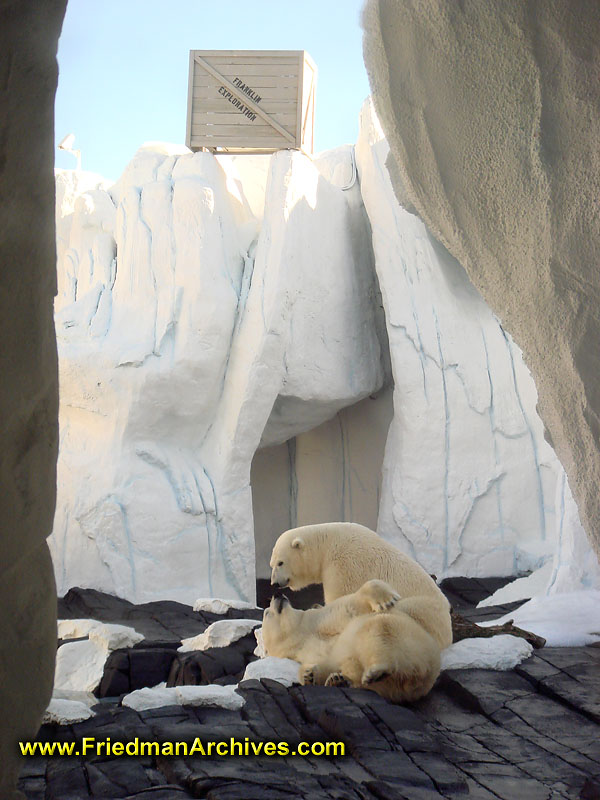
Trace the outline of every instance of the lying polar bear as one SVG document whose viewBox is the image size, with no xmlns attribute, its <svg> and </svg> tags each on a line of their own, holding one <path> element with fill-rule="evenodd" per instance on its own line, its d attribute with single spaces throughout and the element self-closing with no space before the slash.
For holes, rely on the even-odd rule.
<svg viewBox="0 0 600 800">
<path fill-rule="evenodd" d="M 440 673 L 440 647 L 433 637 L 402 609 L 403 602 L 391 586 L 379 580 L 369 580 L 354 594 L 342 597 L 325 606 L 306 610 L 294 609 L 286 597 L 273 598 L 263 617 L 262 633 L 265 650 L 268 655 L 300 661 L 299 679 L 302 684 L 332 685 L 368 688 L 394 702 L 414 701 L 428 693 Z"/>
<path fill-rule="evenodd" d="M 325 604 L 357 590 L 368 580 L 375 578 L 388 582 L 403 600 L 403 610 L 434 637 L 441 649 L 452 644 L 452 629 L 449 603 L 435 582 L 420 565 L 369 529 L 359 524 L 343 522 L 334 522 L 304 526 L 289 530 L 281 534 L 274 546 L 270 563 L 272 570 L 271 583 L 296 590 L 313 583 L 323 583 Z"/>
</svg>

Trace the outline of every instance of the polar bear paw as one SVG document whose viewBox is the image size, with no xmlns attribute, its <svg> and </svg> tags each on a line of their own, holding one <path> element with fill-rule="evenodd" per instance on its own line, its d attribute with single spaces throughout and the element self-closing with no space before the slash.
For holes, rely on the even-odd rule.
<svg viewBox="0 0 600 800">
<path fill-rule="evenodd" d="M 400 599 L 400 595 L 385 582 L 377 579 L 373 579 L 366 582 L 360 590 L 359 590 L 368 601 L 373 612 L 378 613 L 385 613 L 392 609 Z"/>
<path fill-rule="evenodd" d="M 348 687 L 351 685 L 349 681 L 341 672 L 335 672 L 330 674 L 327 678 L 325 682 L 325 686 L 342 687 Z"/>
<path fill-rule="evenodd" d="M 362 685 L 370 685 L 390 676 L 390 670 L 382 665 L 373 665 L 363 673 L 362 680 Z"/>
<path fill-rule="evenodd" d="M 316 685 L 317 681 L 316 674 L 316 667 L 312 666 L 301 668 L 300 677 L 300 681 L 302 685 Z"/>
</svg>

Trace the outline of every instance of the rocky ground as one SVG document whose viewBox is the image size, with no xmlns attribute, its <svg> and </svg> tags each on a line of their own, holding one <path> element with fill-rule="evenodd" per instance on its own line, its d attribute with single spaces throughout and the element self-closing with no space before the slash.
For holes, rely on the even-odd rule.
<svg viewBox="0 0 600 800">
<path fill-rule="evenodd" d="M 247 739 L 257 741 L 345 741 L 345 757 L 150 757 L 38 757 L 25 759 L 19 787 L 30 800 L 72 800 L 91 797 L 155 800 L 202 797 L 211 800 L 281 800 L 292 797 L 321 800 L 412 800 L 467 797 L 482 800 L 557 800 L 561 798 L 600 799 L 600 648 L 543 648 L 512 671 L 454 670 L 444 672 L 428 697 L 410 707 L 393 705 L 367 690 L 296 686 L 288 688 L 269 680 L 243 682 L 239 690 L 247 702 L 239 712 L 207 707 L 172 706 L 137 712 L 120 704 L 123 693 L 164 680 L 170 685 L 197 683 L 236 683 L 255 649 L 252 634 L 227 647 L 179 655 L 176 649 L 183 638 L 194 636 L 219 617 L 171 601 L 136 606 L 92 590 L 72 590 L 59 603 L 59 618 L 88 617 L 132 626 L 146 637 L 137 647 L 112 652 L 106 666 L 93 719 L 67 726 L 43 725 L 37 738 L 46 741 L 81 741 L 83 737 L 117 740 L 177 741 Z M 475 610 L 474 605 L 500 585 L 495 580 L 451 579 L 442 584 L 455 609 L 475 621 L 505 613 L 507 606 Z M 260 617 L 260 613 L 228 611 L 227 617 Z"/>
</svg>

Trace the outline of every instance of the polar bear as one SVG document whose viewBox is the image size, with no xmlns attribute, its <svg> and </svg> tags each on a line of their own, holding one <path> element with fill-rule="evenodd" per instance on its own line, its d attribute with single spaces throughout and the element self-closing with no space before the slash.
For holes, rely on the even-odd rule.
<svg viewBox="0 0 600 800">
<path fill-rule="evenodd" d="M 415 701 L 429 692 L 440 672 L 440 647 L 431 635 L 410 616 L 400 610 L 400 596 L 384 581 L 372 580 L 367 582 L 354 594 L 344 596 L 325 606 L 304 611 L 293 608 L 286 597 L 274 597 L 264 613 L 262 633 L 265 649 L 268 655 L 300 661 L 299 678 L 302 684 L 311 684 L 361 687 L 370 689 L 394 702 Z"/>
<path fill-rule="evenodd" d="M 289 530 L 281 534 L 274 546 L 270 563 L 272 569 L 271 584 L 298 590 L 312 583 L 323 583 L 325 603 L 329 604 L 335 599 L 356 591 L 367 581 L 374 578 L 386 581 L 398 592 L 402 601 L 402 610 L 432 635 L 442 649 L 452 644 L 452 629 L 449 603 L 435 582 L 420 565 L 369 529 L 359 524 L 343 522 L 332 522 L 305 526 Z"/>
</svg>

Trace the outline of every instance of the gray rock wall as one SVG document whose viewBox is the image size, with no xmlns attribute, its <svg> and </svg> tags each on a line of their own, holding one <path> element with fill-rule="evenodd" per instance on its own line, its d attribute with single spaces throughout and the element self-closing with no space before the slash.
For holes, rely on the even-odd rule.
<svg viewBox="0 0 600 800">
<path fill-rule="evenodd" d="M 2 365 L 0 385 L 0 426 L 3 434 L 0 455 L 0 608 L 0 797 L 10 797 L 23 760 L 18 754 L 16 741 L 34 736 L 51 694 L 56 643 L 56 601 L 53 573 L 45 537 L 51 532 L 55 498 L 55 471 L 57 451 L 57 364 L 53 317 L 53 297 L 55 293 L 54 158 L 54 98 L 57 81 L 57 45 L 67 0 L 45 0 L 39 3 L 3 1 L 0 5 L 0 238 L 0 336 L 2 343 Z"/>
<path fill-rule="evenodd" d="M 391 148 L 391 171 L 400 203 L 414 207 L 430 229 L 466 269 L 475 285 L 523 350 L 539 391 L 539 409 L 557 454 L 565 468 L 588 535 L 600 553 L 600 275 L 597 262 L 600 249 L 600 82 L 600 5 L 592 0 L 557 0 L 551 3 L 498 0 L 482 3 L 477 0 L 367 0 L 364 15 L 364 51 L 376 108 Z"/>
</svg>

